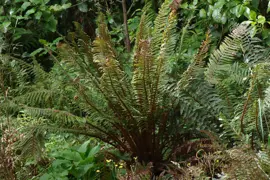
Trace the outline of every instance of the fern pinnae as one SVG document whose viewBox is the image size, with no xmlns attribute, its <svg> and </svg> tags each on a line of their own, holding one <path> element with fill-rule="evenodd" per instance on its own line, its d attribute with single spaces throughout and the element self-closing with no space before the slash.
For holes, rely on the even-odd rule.
<svg viewBox="0 0 270 180">
<path fill-rule="evenodd" d="M 135 92 L 137 101 L 143 109 L 143 111 L 147 112 L 148 110 L 149 102 L 150 98 L 149 96 L 151 93 L 152 76 L 151 74 L 153 71 L 152 60 L 152 56 L 149 52 L 150 48 L 150 42 L 147 40 L 141 39 L 137 39 L 139 42 L 134 59 L 134 63 L 133 67 L 134 71 L 132 82 L 133 88 Z"/>
<path fill-rule="evenodd" d="M 98 109 L 89 99 L 87 95 L 85 94 L 84 89 L 85 89 L 84 86 L 79 83 L 80 82 L 74 81 L 74 80 L 66 71 L 61 65 L 58 59 L 53 55 L 51 55 L 52 57 L 62 70 L 67 77 L 68 77 L 70 81 L 78 91 L 80 94 L 84 99 L 86 103 L 87 104 L 92 108 L 94 109 L 102 115 L 103 115 L 105 114 L 101 111 L 103 110 Z"/>
<path fill-rule="evenodd" d="M 206 34 L 206 38 L 205 39 L 202 43 L 197 54 L 196 55 L 193 62 L 189 65 L 187 69 L 183 74 L 180 80 L 178 81 L 177 86 L 181 89 L 187 87 L 191 80 L 196 77 L 197 71 L 198 73 L 198 68 L 203 68 L 205 63 L 205 58 L 207 55 L 211 41 L 210 36 L 210 32 L 209 30 Z"/>
<path fill-rule="evenodd" d="M 156 80 L 154 81 L 151 100 L 151 112 L 153 112 L 155 110 L 157 101 L 158 91 L 160 91 L 160 87 L 162 86 L 160 80 L 162 76 L 165 76 L 165 72 L 164 66 L 166 66 L 165 61 L 166 56 L 168 52 L 165 51 L 169 51 L 170 52 L 174 50 L 172 49 L 166 49 L 171 46 L 169 42 L 169 34 L 175 31 L 176 22 L 177 16 L 175 11 L 172 11 L 169 15 L 167 25 L 162 34 L 162 38 L 160 43 L 160 51 L 155 61 L 156 65 L 156 69 L 155 76 Z M 154 44 L 153 44 L 154 46 L 156 45 Z M 165 2 L 164 5 L 166 4 Z M 161 10 L 162 12 L 162 7 Z"/>
<path fill-rule="evenodd" d="M 244 122 L 243 124 L 245 114 L 246 114 L 248 107 L 247 107 L 251 98 L 251 94 L 253 90 L 255 81 L 256 81 L 256 76 L 253 76 L 252 78 L 250 87 L 248 93 L 247 98 L 244 105 L 241 117 L 240 118 L 240 122 L 241 132 L 244 133 Z"/>
</svg>

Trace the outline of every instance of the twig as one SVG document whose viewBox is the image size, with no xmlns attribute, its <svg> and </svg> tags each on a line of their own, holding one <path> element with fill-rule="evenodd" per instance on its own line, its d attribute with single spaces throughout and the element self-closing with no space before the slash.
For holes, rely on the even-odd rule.
<svg viewBox="0 0 270 180">
<path fill-rule="evenodd" d="M 128 52 L 132 51 L 131 50 L 131 46 L 130 41 L 128 28 L 127 17 L 127 13 L 126 0 L 122 0 L 123 15 L 124 23 L 124 29 L 125 41 L 125 45 Z"/>
</svg>

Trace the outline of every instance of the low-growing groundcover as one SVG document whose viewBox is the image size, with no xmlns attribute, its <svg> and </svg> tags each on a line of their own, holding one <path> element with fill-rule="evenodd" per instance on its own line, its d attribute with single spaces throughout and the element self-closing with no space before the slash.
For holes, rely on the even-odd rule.
<svg viewBox="0 0 270 180">
<path fill-rule="evenodd" d="M 41 180 L 58 179 L 98 179 L 102 177 L 110 179 L 116 179 L 116 177 L 114 178 L 115 174 L 108 166 L 106 169 L 106 163 L 102 163 L 102 160 L 104 160 L 104 157 L 98 157 L 103 155 L 100 152 L 100 144 L 93 147 L 90 146 L 90 140 L 89 140 L 85 142 L 78 148 L 71 148 L 58 152 L 53 153 L 52 156 L 56 159 L 52 163 L 50 168 L 49 168 L 47 173 L 43 174 L 40 178 Z"/>
</svg>

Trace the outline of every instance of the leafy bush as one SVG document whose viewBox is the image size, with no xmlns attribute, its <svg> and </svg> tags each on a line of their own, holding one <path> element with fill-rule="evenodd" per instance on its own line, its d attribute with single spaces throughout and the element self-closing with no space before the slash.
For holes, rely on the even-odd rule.
<svg viewBox="0 0 270 180">
<path fill-rule="evenodd" d="M 92 148 L 90 142 L 92 141 L 88 140 L 79 147 L 78 148 L 72 147 L 58 152 L 54 152 L 52 155 L 55 159 L 49 168 L 47 173 L 43 174 L 40 178 L 41 180 L 60 179 L 97 179 L 102 176 L 107 177 L 111 177 L 108 179 L 113 179 L 113 172 L 108 168 L 106 168 L 106 164 L 104 163 L 104 159 L 103 154 L 100 154 L 100 145 L 92 146 Z"/>
</svg>

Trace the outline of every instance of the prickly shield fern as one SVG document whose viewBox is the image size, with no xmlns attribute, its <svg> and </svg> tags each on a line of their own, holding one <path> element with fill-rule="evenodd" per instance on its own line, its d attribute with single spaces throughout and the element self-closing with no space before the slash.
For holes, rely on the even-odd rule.
<svg viewBox="0 0 270 180">
<path fill-rule="evenodd" d="M 159 168 L 169 161 L 173 154 L 176 155 L 177 148 L 193 137 L 198 136 L 194 132 L 198 121 L 212 120 L 213 116 L 208 114 L 209 110 L 204 103 L 199 100 L 193 102 L 197 95 L 190 91 L 196 89 L 191 84 L 189 77 L 195 79 L 198 84 L 201 80 L 204 64 L 204 60 L 207 55 L 210 39 L 208 35 L 194 61 L 181 80 L 172 81 L 168 75 L 171 64 L 170 59 L 174 54 L 176 48 L 177 32 L 177 15 L 176 11 L 180 1 L 172 1 L 166 0 L 162 6 L 152 26 L 153 15 L 146 10 L 142 16 L 138 31 L 132 60 L 131 73 L 124 71 L 116 50 L 109 34 L 104 15 L 100 15 L 98 21 L 97 37 L 94 42 L 90 43 L 89 38 L 76 23 L 76 33 L 71 33 L 68 39 L 70 43 L 60 44 L 58 48 L 58 56 L 54 57 L 58 71 L 66 78 L 53 77 L 53 81 L 61 80 L 62 88 L 68 89 L 72 88 L 74 93 L 73 103 L 79 108 L 80 113 L 72 111 L 56 110 L 54 108 L 24 107 L 26 113 L 32 116 L 42 116 L 51 121 L 44 125 L 38 126 L 39 130 L 59 130 L 91 136 L 110 144 L 122 152 L 138 158 L 139 162 L 145 164 L 152 163 L 154 175 L 162 172 Z M 55 93 L 44 95 L 47 99 L 54 99 L 52 95 L 60 90 L 55 88 Z M 26 100 L 33 92 L 21 99 Z M 39 97 L 42 95 L 37 93 L 34 97 Z M 41 98 L 32 98 L 34 101 Z M 200 83 L 206 88 L 206 84 Z"/>
<path fill-rule="evenodd" d="M 228 37 L 226 37 L 218 49 L 211 54 L 207 69 L 205 73 L 207 81 L 214 85 L 217 93 L 221 99 L 220 104 L 221 108 L 219 112 L 219 118 L 223 124 L 224 130 L 222 136 L 230 137 L 237 141 L 244 141 L 251 142 L 252 146 L 254 147 L 256 141 L 267 142 L 267 135 L 269 132 L 269 122 L 267 117 L 269 116 L 268 101 L 269 97 L 267 88 L 269 87 L 269 49 L 260 45 L 261 40 L 251 35 L 251 27 L 245 24 L 242 24 L 235 28 Z"/>
</svg>

